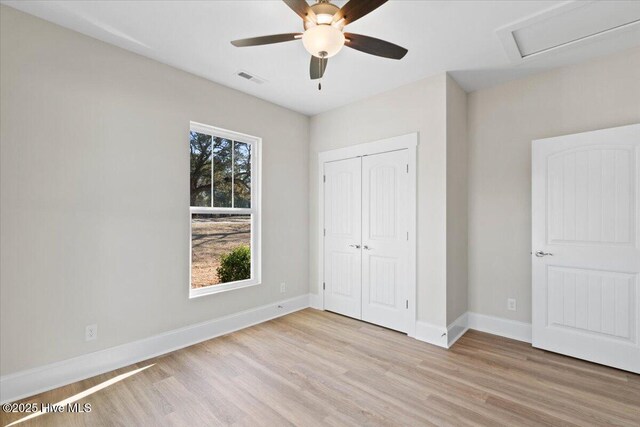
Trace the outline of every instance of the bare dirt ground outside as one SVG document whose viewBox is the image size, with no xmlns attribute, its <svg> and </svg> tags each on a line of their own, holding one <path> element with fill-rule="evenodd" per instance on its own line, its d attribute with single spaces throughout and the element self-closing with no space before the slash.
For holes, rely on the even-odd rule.
<svg viewBox="0 0 640 427">
<path fill-rule="evenodd" d="M 194 215 L 192 221 L 192 260 L 191 283 L 192 288 L 199 288 L 220 283 L 215 270 L 220 266 L 220 257 L 241 245 L 250 246 L 251 222 L 249 215 L 218 215 L 200 216 Z"/>
</svg>

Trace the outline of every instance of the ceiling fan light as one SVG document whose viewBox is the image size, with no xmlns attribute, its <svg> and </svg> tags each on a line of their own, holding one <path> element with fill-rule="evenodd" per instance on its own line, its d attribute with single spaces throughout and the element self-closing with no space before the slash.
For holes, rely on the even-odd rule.
<svg viewBox="0 0 640 427">
<path fill-rule="evenodd" d="M 316 20 L 318 25 L 327 24 L 331 24 L 333 20 L 333 15 L 328 14 L 324 13 L 321 13 L 316 15 Z"/>
<path fill-rule="evenodd" d="M 318 25 L 307 29 L 302 36 L 302 41 L 305 48 L 311 55 L 318 57 L 330 58 L 339 52 L 345 43 L 345 36 L 340 30 L 330 25 L 324 25 Z"/>
</svg>

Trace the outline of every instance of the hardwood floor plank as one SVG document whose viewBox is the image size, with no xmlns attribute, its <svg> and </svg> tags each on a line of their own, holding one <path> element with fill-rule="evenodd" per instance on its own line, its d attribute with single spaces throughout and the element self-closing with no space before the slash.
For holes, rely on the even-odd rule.
<svg viewBox="0 0 640 427">
<path fill-rule="evenodd" d="M 250 426 L 322 425 L 326 426 L 399 425 L 424 426 L 565 426 L 640 425 L 640 376 L 533 348 L 528 344 L 470 330 L 449 350 L 423 343 L 396 332 L 335 314 L 307 309 L 140 363 L 31 397 L 22 402 L 55 403 L 139 369 L 148 367 L 80 399 L 79 404 L 92 403 L 91 413 L 47 413 L 18 425 L 23 426 L 186 426 L 213 425 Z M 28 415 L 1 413 L 0 424 L 4 425 Z"/>
</svg>

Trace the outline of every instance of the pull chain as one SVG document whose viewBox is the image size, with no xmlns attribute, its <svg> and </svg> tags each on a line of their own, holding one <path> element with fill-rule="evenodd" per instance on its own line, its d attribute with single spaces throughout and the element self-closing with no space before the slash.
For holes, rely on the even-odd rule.
<svg viewBox="0 0 640 427">
<path fill-rule="evenodd" d="M 327 56 L 327 52 L 323 51 L 322 51 L 320 52 L 319 53 L 320 57 L 319 55 L 320 60 L 318 62 L 318 74 L 320 77 L 319 76 L 318 90 L 321 91 L 322 87 L 321 83 L 323 75 L 323 68 L 324 64 L 323 62 Z"/>
<path fill-rule="evenodd" d="M 321 84 L 322 78 L 322 57 L 318 63 L 320 79 L 318 85 L 318 89 L 320 92 L 322 88 Z"/>
</svg>

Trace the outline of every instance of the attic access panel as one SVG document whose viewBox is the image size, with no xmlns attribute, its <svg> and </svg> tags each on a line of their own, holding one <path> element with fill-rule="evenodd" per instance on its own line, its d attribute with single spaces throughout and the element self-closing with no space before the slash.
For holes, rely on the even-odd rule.
<svg viewBox="0 0 640 427">
<path fill-rule="evenodd" d="M 563 49 L 610 37 L 625 31 L 637 31 L 640 35 L 640 2 L 631 1 L 620 2 L 591 1 L 587 2 L 566 2 L 543 11 L 537 14 L 501 28 L 496 32 L 501 41 L 506 52 L 513 63 L 520 63 L 530 58 L 537 57 Z"/>
</svg>

